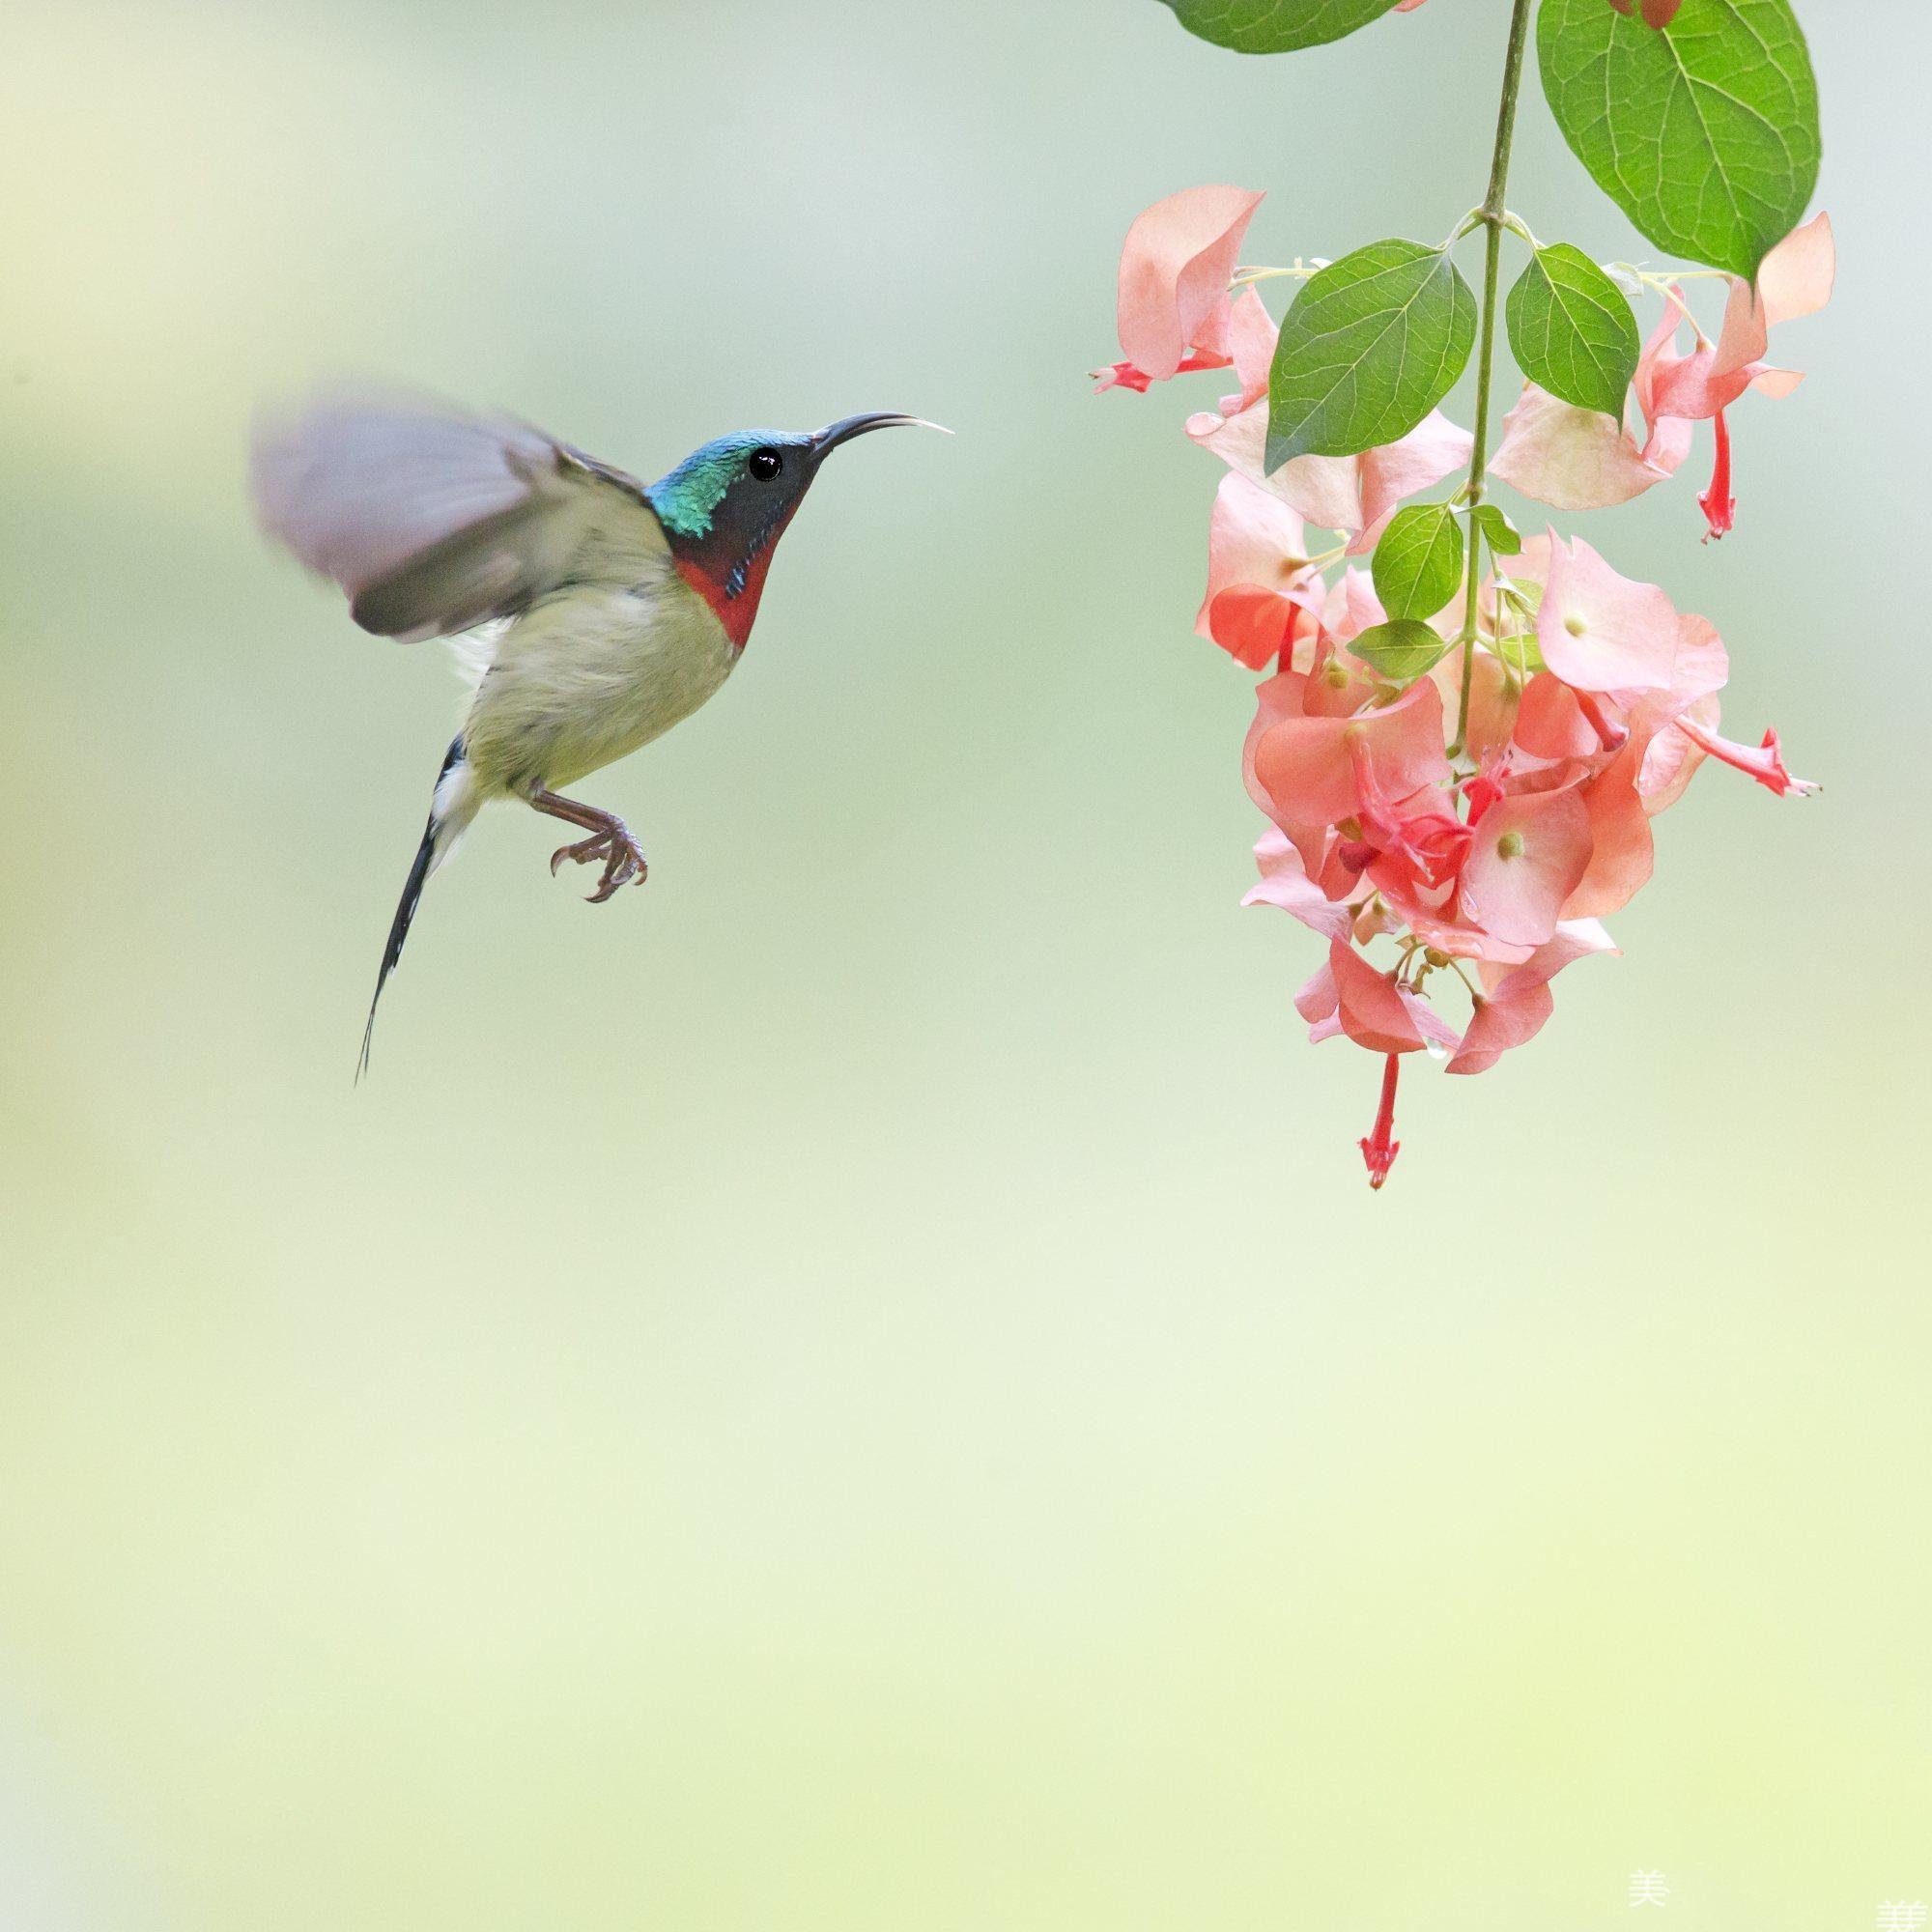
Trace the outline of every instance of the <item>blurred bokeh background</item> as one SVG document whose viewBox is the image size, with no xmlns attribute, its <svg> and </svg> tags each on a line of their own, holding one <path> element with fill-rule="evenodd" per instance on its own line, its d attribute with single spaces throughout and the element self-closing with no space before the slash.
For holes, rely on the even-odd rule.
<svg viewBox="0 0 1932 1932">
<path fill-rule="evenodd" d="M 1917 1013 L 1927 948 L 1922 580 L 1923 28 L 1906 0 L 1809 7 L 1844 270 L 1836 308 L 1779 339 L 1811 381 L 1738 411 L 1740 530 L 1704 550 L 1692 473 L 1587 533 L 1726 633 L 1736 736 L 1774 721 L 1823 797 L 1791 807 L 1713 767 L 1662 827 L 1659 878 L 1614 926 L 1628 955 L 1574 968 L 1542 1041 L 1475 1082 L 1410 1069 L 1391 1188 L 1362 1184 L 1377 1065 L 1344 1043 L 1311 1050 L 1287 1004 L 1319 947 L 1284 917 L 1237 909 L 1257 822 L 1238 782 L 1246 680 L 1190 632 L 1217 469 L 1178 427 L 1219 384 L 1096 398 L 1120 234 L 1146 202 L 1202 180 L 1268 187 L 1247 252 L 1259 261 L 1447 229 L 1482 190 L 1506 9 L 1448 0 L 1301 58 L 1247 62 L 1187 39 L 1153 0 L 637 0 L 25 2 L 0 60 L 0 1923 L 11 1932 L 496 1932 L 526 1927 L 1107 1932 L 1182 1926 L 1534 1932 L 1628 1924 L 1631 1872 L 1665 1873 L 1672 1923 L 1718 1932 L 1859 1932 L 1886 1900 L 1932 1898 L 1926 1056 Z M 784 550 L 744 669 L 693 724 L 587 788 L 641 829 L 652 883 L 594 914 L 544 868 L 555 834 L 528 813 L 489 813 L 428 897 L 360 1092 L 349 1080 L 368 990 L 457 695 L 442 651 L 380 644 L 252 533 L 241 473 L 254 406 L 347 369 L 513 409 L 645 475 L 721 429 L 907 408 L 960 434 L 867 441 L 831 468 Z M 1643 254 L 1529 99 L 1512 198 L 1545 237 Z"/>
</svg>

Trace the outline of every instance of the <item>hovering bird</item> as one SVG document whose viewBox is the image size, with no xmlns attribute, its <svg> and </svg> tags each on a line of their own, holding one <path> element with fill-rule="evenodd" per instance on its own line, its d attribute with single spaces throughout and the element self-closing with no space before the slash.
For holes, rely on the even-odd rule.
<svg viewBox="0 0 1932 1932">
<path fill-rule="evenodd" d="M 387 937 L 357 1065 L 365 1071 L 378 1003 L 400 955 L 424 887 L 486 802 L 515 798 L 586 835 L 558 848 L 550 863 L 602 866 L 592 904 L 647 876 L 646 858 L 621 819 L 560 790 L 661 736 L 718 692 L 744 652 L 775 548 L 829 453 L 856 437 L 889 426 L 941 427 L 899 412 L 857 413 L 811 434 L 748 430 L 708 441 L 651 486 L 517 420 L 468 414 L 429 401 L 320 400 L 291 420 L 258 425 L 252 460 L 253 496 L 264 531 L 348 594 L 352 618 L 367 632 L 403 640 L 452 638 L 471 695 L 437 779 L 430 814 Z"/>
</svg>

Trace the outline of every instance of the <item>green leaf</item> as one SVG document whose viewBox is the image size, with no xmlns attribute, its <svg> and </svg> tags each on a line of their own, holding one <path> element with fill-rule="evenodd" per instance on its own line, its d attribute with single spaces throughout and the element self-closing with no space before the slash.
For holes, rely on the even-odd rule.
<svg viewBox="0 0 1932 1932">
<path fill-rule="evenodd" d="M 1622 420 L 1625 399 L 1641 353 L 1641 340 L 1630 300 L 1589 257 L 1569 243 L 1539 247 L 1509 294 L 1506 312 L 1511 347 L 1522 374 L 1564 402 Z"/>
<path fill-rule="evenodd" d="M 1505 513 L 1496 505 L 1485 503 L 1477 506 L 1471 513 L 1473 521 L 1493 554 L 1506 556 L 1520 554 L 1522 539 Z"/>
<path fill-rule="evenodd" d="M 1407 241 L 1388 240 L 1359 249 L 1320 271 L 1304 285 L 1283 322 L 1270 377 L 1266 469 L 1271 472 L 1299 454 L 1350 455 L 1401 439 L 1416 426 L 1451 388 L 1466 364 L 1476 330 L 1476 300 L 1443 250 Z"/>
<path fill-rule="evenodd" d="M 1164 0 L 1187 30 L 1214 43 L 1247 53 L 1268 53 L 1294 50 L 1341 39 L 1390 11 L 1396 0 Z"/>
<path fill-rule="evenodd" d="M 1540 645 L 1539 634 L 1534 630 L 1507 633 L 1500 641 L 1498 648 L 1514 665 L 1519 663 L 1532 675 L 1547 668 Z"/>
<path fill-rule="evenodd" d="M 1373 576 L 1377 594 L 1391 618 L 1423 619 L 1445 608 L 1457 592 L 1464 558 L 1463 531 L 1452 508 L 1443 502 L 1403 508 L 1391 521 L 1378 545 L 1373 562 Z"/>
<path fill-rule="evenodd" d="M 1492 654 L 1525 680 L 1548 668 L 1541 652 L 1537 632 L 1532 629 L 1520 629 L 1508 633 L 1488 646 Z"/>
<path fill-rule="evenodd" d="M 1544 591 L 1541 583 L 1505 578 L 1498 572 L 1503 599 L 1506 605 L 1515 609 L 1531 627 L 1535 625 L 1539 616 Z"/>
<path fill-rule="evenodd" d="M 1407 685 L 1431 669 L 1451 646 L 1428 624 L 1412 619 L 1395 619 L 1365 631 L 1346 644 L 1346 649 L 1386 680 L 1397 685 Z"/>
<path fill-rule="evenodd" d="M 1539 57 L 1546 95 L 1568 143 L 1601 186 L 1654 244 L 1750 279 L 1767 250 L 1802 220 L 1816 182 L 1821 145 L 1815 82 L 1802 33 L 1788 0 L 1686 0 L 1669 27 L 1658 31 L 1615 12 L 1603 0 L 1543 0 L 1539 22 Z"/>
</svg>

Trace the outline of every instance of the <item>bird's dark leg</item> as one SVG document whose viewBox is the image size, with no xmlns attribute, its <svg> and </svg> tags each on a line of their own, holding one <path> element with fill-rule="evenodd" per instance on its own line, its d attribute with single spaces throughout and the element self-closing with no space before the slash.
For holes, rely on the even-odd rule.
<svg viewBox="0 0 1932 1932">
<path fill-rule="evenodd" d="M 645 881 L 648 869 L 644 856 L 621 819 L 599 809 L 567 799 L 548 790 L 539 789 L 527 795 L 529 803 L 540 811 L 585 829 L 593 836 L 557 849 L 551 861 L 553 875 L 565 860 L 583 865 L 604 862 L 604 872 L 598 888 L 587 899 L 592 904 L 606 902 L 625 883 Z"/>
</svg>

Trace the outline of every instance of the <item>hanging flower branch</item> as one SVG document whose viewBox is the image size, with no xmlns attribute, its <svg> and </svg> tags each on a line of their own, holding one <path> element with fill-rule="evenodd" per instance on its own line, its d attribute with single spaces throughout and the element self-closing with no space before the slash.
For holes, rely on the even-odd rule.
<svg viewBox="0 0 1932 1932">
<path fill-rule="evenodd" d="M 1661 273 L 1541 241 L 1504 200 L 1533 0 L 1512 0 L 1500 111 L 1487 194 L 1440 245 L 1385 239 L 1333 261 L 1238 267 L 1258 193 L 1224 185 L 1189 189 L 1147 209 L 1128 230 L 1118 282 L 1121 359 L 1098 384 L 1140 392 L 1187 371 L 1230 370 L 1236 387 L 1185 432 L 1228 466 L 1210 517 L 1208 582 L 1195 629 L 1264 678 L 1242 761 L 1249 793 L 1269 820 L 1249 902 L 1286 909 L 1328 941 L 1328 956 L 1294 1001 L 1317 1041 L 1342 1034 L 1384 1060 L 1375 1124 L 1360 1148 L 1377 1189 L 1395 1161 L 1394 1114 L 1402 1057 L 1427 1050 L 1459 1074 L 1485 1072 L 1551 1016 L 1551 980 L 1576 958 L 1616 950 L 1600 921 L 1626 905 L 1653 870 L 1652 821 L 1712 758 L 1790 798 L 1817 789 L 1787 771 L 1776 730 L 1747 747 L 1719 732 L 1728 654 L 1715 627 L 1552 528 L 1525 537 L 1487 496 L 1492 478 L 1565 514 L 1621 504 L 1673 476 L 1691 456 L 1700 422 L 1711 424 L 1711 481 L 1698 500 L 1709 541 L 1734 526 L 1731 411 L 1750 393 L 1782 398 L 1803 377 L 1768 362 L 1772 330 L 1826 304 L 1835 270 L 1829 217 L 1803 224 L 1820 156 L 1816 95 L 1804 39 L 1786 0 L 1542 0 L 1537 38 L 1544 91 L 1567 141 L 1591 174 L 1649 241 L 1702 267 Z M 1333 40 L 1425 0 L 1163 0 L 1195 35 L 1245 53 L 1279 52 Z M 1492 452 L 1490 404 L 1499 318 L 1524 384 Z M 1438 411 L 1473 356 L 1477 381 L 1473 432 Z M 1457 244 L 1482 236 L 1481 296 L 1455 266 Z M 1687 290 L 1716 285 L 1724 293 L 1714 339 Z M 1500 276 L 1506 236 L 1527 256 L 1505 300 Z M 1264 293 L 1295 288 L 1278 326 Z M 1407 501 L 1460 474 L 1446 500 Z M 1632 303 L 1657 306 L 1647 342 Z"/>
</svg>

